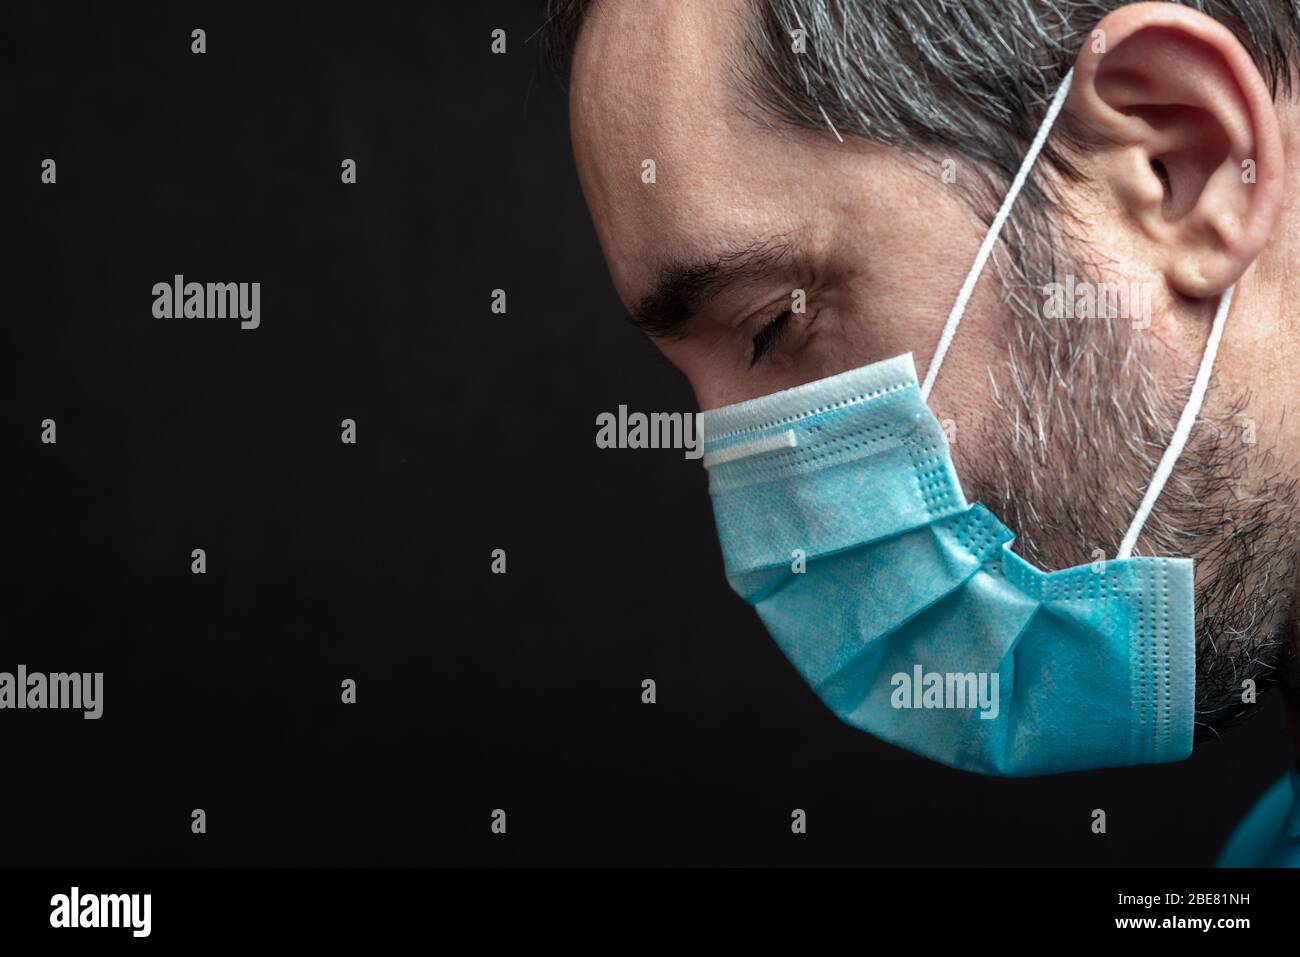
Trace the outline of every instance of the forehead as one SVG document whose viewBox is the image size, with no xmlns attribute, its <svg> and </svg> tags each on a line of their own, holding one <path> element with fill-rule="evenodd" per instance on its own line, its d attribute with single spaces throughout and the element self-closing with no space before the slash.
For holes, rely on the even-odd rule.
<svg viewBox="0 0 1300 957">
<path fill-rule="evenodd" d="M 744 235 L 790 231 L 805 177 L 794 174 L 800 161 L 793 131 L 782 136 L 755 120 L 738 80 L 751 15 L 747 1 L 675 2 L 668 0 L 602 0 L 593 6 L 575 49 L 570 101 L 572 134 L 579 175 L 616 286 L 626 303 L 648 284 L 663 256 L 689 257 Z M 642 177 L 645 160 L 654 161 L 655 183 L 646 184 Z"/>
</svg>

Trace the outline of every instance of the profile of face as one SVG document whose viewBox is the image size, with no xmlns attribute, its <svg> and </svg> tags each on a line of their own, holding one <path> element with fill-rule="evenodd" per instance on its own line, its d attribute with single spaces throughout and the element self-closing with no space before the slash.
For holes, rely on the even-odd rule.
<svg viewBox="0 0 1300 957">
<path fill-rule="evenodd" d="M 1205 738 L 1253 707 L 1246 681 L 1262 687 L 1292 667 L 1297 560 L 1296 478 L 1300 475 L 1300 357 L 1298 164 L 1285 162 L 1295 146 L 1298 114 L 1284 83 L 1276 91 L 1234 31 L 1206 15 L 1172 4 L 1053 3 L 1074 18 L 1062 39 L 1060 14 L 973 0 L 962 22 L 944 22 L 925 0 L 807 3 L 796 0 L 602 0 L 564 6 L 579 11 L 570 75 L 571 132 L 579 176 L 615 287 L 630 315 L 689 381 L 703 410 L 747 400 L 909 352 L 922 376 L 977 247 L 1062 74 L 1073 65 L 1074 77 L 1064 111 L 966 312 L 928 402 L 946 431 L 967 498 L 987 504 L 1017 535 L 1015 551 L 1049 571 L 1112 556 L 1175 429 L 1222 293 L 1237 287 L 1210 389 L 1195 429 L 1137 544 L 1142 553 L 1196 559 L 1197 732 Z M 1268 8 L 1253 21 L 1257 32 L 1299 30 L 1269 0 L 1223 0 L 1222 7 Z M 1296 64 L 1272 63 L 1287 81 Z"/>
</svg>

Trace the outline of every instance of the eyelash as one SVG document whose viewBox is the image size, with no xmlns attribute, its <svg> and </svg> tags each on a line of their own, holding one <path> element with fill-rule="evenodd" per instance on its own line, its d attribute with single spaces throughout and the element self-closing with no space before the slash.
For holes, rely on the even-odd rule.
<svg viewBox="0 0 1300 957">
<path fill-rule="evenodd" d="M 787 330 L 793 315 L 790 310 L 786 310 L 767 323 L 753 338 L 753 354 L 748 368 L 752 368 L 760 361 L 769 354 Z"/>
</svg>

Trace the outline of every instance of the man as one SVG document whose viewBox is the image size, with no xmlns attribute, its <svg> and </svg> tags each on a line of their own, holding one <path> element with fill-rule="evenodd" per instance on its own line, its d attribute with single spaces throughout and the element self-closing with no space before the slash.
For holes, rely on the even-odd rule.
<svg viewBox="0 0 1300 957">
<path fill-rule="evenodd" d="M 1300 164 L 1286 162 L 1300 141 L 1295 91 L 1300 15 L 1287 0 L 1208 0 L 1197 5 L 1058 0 L 747 0 L 676 2 L 551 0 L 543 40 L 552 61 L 569 68 L 572 136 L 579 175 L 617 292 L 634 320 L 689 380 L 704 411 L 728 407 L 713 422 L 741 421 L 745 404 L 907 354 L 948 359 L 920 392 L 942 428 L 966 500 L 982 503 L 1015 534 L 1014 559 L 1036 575 L 1136 553 L 1192 558 L 1195 570 L 1195 736 L 1203 741 L 1252 711 L 1269 684 L 1296 685 L 1297 498 L 1300 319 L 1296 315 Z M 999 773 L 1030 773 L 1171 758 L 1168 752 L 1108 759 L 1104 752 L 1034 764 L 1036 744 L 1072 733 L 1057 726 L 1017 725 L 1017 753 L 974 754 L 988 735 L 945 750 L 935 735 L 979 725 L 933 724 L 913 739 L 875 698 L 835 708 L 847 721 L 952 764 Z M 850 639 L 826 652 L 824 630 L 781 645 L 828 702 Z M 787 577 L 744 584 L 777 640 L 782 609 L 763 608 L 763 596 L 807 587 L 767 558 L 767 571 Z M 720 457 L 785 455 L 808 436 L 789 431 Z M 1010 218 L 993 230 L 992 267 L 967 272 L 1004 195 Z M 1017 200 L 1013 175 L 1048 124 L 1052 134 Z M 1138 595 L 1128 641 L 1143 655 L 1137 621 L 1150 628 Z M 1200 368 L 1214 372 L 1202 405 L 1192 382 Z M 715 505 L 730 571 L 732 554 L 715 483 Z M 933 603 L 929 597 L 898 620 L 908 627 Z M 1052 699 L 1030 693 L 1016 720 Z M 965 275 L 972 289 L 944 324 Z M 1047 106 L 1059 89 L 1062 109 L 1053 126 Z M 1110 689 L 1117 701 L 1137 697 L 1137 689 Z M 870 574 L 889 577 L 877 557 Z M 817 655 L 836 663 L 819 673 Z M 1101 641 L 1099 624 L 1082 641 Z"/>
</svg>

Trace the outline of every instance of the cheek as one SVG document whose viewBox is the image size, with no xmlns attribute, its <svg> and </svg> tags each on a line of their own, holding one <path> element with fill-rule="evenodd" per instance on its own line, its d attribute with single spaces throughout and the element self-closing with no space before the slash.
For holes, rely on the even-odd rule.
<svg viewBox="0 0 1300 957">
<path fill-rule="evenodd" d="M 701 411 L 708 411 L 773 393 L 806 382 L 809 377 L 795 372 L 779 362 L 763 362 L 751 369 L 749 363 L 751 341 L 728 331 L 708 337 L 692 335 L 689 340 L 659 344 L 661 351 L 688 380 Z"/>
<path fill-rule="evenodd" d="M 736 344 L 715 336 L 692 335 L 689 340 L 660 342 L 656 343 L 662 353 L 687 378 L 701 411 L 710 410 L 732 403 L 742 383 L 741 364 L 736 361 Z"/>
</svg>

